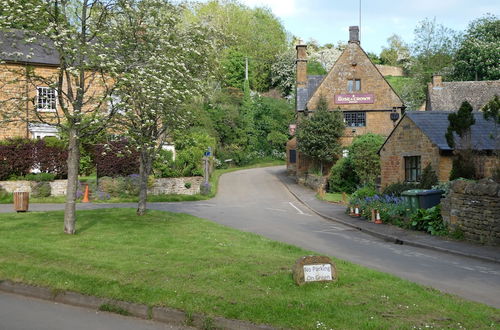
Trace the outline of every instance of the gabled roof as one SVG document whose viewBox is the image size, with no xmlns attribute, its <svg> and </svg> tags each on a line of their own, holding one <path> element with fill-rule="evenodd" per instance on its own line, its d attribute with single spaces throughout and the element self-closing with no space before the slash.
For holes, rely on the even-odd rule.
<svg viewBox="0 0 500 330">
<path fill-rule="evenodd" d="M 467 81 L 443 82 L 436 86 L 430 85 L 428 89 L 428 110 L 439 110 L 454 111 L 459 108 L 463 101 L 467 100 L 472 106 L 474 111 L 478 111 L 489 101 L 493 98 L 495 94 L 500 95 L 500 80 L 494 81 Z"/>
<path fill-rule="evenodd" d="M 37 64 L 42 64 L 54 66 L 59 65 L 59 57 L 58 53 L 55 49 L 53 43 L 50 39 L 30 31 L 26 31 L 15 29 L 8 30 L 0 30 L 0 60 L 11 62 Z"/>
<path fill-rule="evenodd" d="M 449 125 L 448 116 L 453 111 L 409 111 L 404 115 L 411 119 L 433 143 L 437 145 L 440 150 L 454 150 L 448 146 L 445 136 L 445 134 Z M 472 149 L 477 150 L 494 150 L 497 148 L 500 141 L 500 137 L 495 133 L 495 125 L 493 121 L 484 119 L 482 112 L 474 112 L 475 123 L 471 128 Z M 454 136 L 456 140 L 459 136 Z"/>
<path fill-rule="evenodd" d="M 308 102 L 310 98 L 316 90 L 321 83 L 325 76 L 326 75 L 309 75 L 308 74 L 307 79 L 308 77 L 307 88 L 297 88 L 297 110 L 301 111 L 305 110 L 307 102 Z"/>
</svg>

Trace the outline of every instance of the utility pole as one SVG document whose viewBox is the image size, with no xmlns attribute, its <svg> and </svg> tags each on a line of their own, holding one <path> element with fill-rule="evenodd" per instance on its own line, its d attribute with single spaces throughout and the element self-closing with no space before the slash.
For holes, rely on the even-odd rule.
<svg viewBox="0 0 500 330">
<path fill-rule="evenodd" d="M 359 0 L 359 41 L 361 45 L 361 0 Z"/>
</svg>

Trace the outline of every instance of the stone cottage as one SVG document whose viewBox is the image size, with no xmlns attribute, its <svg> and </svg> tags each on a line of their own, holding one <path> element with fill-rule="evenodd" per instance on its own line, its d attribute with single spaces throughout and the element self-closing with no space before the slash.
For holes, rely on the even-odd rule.
<svg viewBox="0 0 500 330">
<path fill-rule="evenodd" d="M 445 136 L 449 123 L 448 119 L 449 111 L 407 111 L 379 150 L 381 161 L 381 186 L 385 187 L 395 182 L 418 182 L 423 169 L 430 164 L 437 174 L 439 181 L 448 181 L 452 167 L 453 149 L 448 146 Z M 475 123 L 471 128 L 471 144 L 474 151 L 478 175 L 482 177 L 487 177 L 492 175 L 495 168 L 499 166 L 498 160 L 493 153 L 499 150 L 500 140 L 494 122 L 485 120 L 482 113 L 474 112 Z"/>
<path fill-rule="evenodd" d="M 463 101 L 468 101 L 472 106 L 474 111 L 480 111 L 482 107 L 496 95 L 500 95 L 500 80 L 488 81 L 464 81 L 442 82 L 442 75 L 434 75 L 431 82 L 428 83 L 427 98 L 423 109 L 430 111 L 438 110 L 443 111 L 455 111 L 459 108 Z"/>
<path fill-rule="evenodd" d="M 355 137 L 370 132 L 388 136 L 398 121 L 405 107 L 402 101 L 369 58 L 360 45 L 358 26 L 352 26 L 349 30 L 349 43 L 326 76 L 313 76 L 307 74 L 307 45 L 296 45 L 297 54 L 296 65 L 296 108 L 297 122 L 309 115 L 313 115 L 321 96 L 327 100 L 329 110 L 342 110 L 346 127 L 341 142 L 346 147 L 350 145 Z M 287 168 L 289 172 L 300 176 L 306 172 L 312 163 L 297 151 L 297 138 L 292 138 L 287 144 Z"/>
<path fill-rule="evenodd" d="M 14 29 L 0 31 L 0 139 L 19 137 L 30 138 L 40 138 L 59 135 L 56 127 L 43 122 L 53 123 L 63 117 L 56 90 L 50 86 L 54 84 L 58 78 L 60 58 L 58 53 L 55 49 L 51 40 L 41 35 L 32 32 Z M 89 75 L 94 75 L 95 79 L 88 86 L 88 95 L 98 95 L 105 92 L 107 82 L 99 73 L 89 72 Z"/>
</svg>

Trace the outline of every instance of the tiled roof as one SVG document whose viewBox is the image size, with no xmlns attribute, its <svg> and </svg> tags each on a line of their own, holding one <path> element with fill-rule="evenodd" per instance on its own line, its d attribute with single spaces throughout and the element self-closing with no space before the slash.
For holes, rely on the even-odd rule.
<svg viewBox="0 0 500 330">
<path fill-rule="evenodd" d="M 495 94 L 500 95 L 500 80 L 496 80 L 494 81 L 467 81 L 445 82 L 437 86 L 430 86 L 428 90 L 428 105 L 427 110 L 436 110 L 455 111 L 459 108 L 463 101 L 467 100 L 472 106 L 475 111 L 479 111 L 487 102 L 493 98 Z"/>
<path fill-rule="evenodd" d="M 453 111 L 408 111 L 405 115 L 414 122 L 433 143 L 437 145 L 440 150 L 453 150 L 448 145 L 445 136 L 445 134 L 449 125 L 448 116 Z M 474 112 L 475 123 L 471 128 L 472 146 L 474 150 L 494 150 L 499 147 L 500 137 L 496 134 L 494 122 L 490 120 L 485 120 L 482 112 Z"/>
<path fill-rule="evenodd" d="M 307 103 L 322 81 L 324 79 L 325 75 L 309 75 L 308 77 L 307 88 L 297 88 L 297 111 L 301 111 L 305 110 L 306 106 Z"/>
<path fill-rule="evenodd" d="M 59 57 L 57 52 L 54 48 L 51 40 L 38 34 L 31 32 L 14 29 L 9 30 L 0 30 L 0 60 L 11 62 L 18 62 L 36 64 L 59 65 Z"/>
</svg>

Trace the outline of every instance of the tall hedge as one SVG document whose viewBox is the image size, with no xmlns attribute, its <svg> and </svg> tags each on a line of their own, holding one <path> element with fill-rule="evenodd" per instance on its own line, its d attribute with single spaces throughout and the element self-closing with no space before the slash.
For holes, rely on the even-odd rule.
<svg viewBox="0 0 500 330">
<path fill-rule="evenodd" d="M 106 176 L 110 177 L 125 176 L 139 173 L 139 154 L 136 150 L 132 149 L 125 138 L 120 140 L 112 141 L 105 144 L 99 144 L 94 147 L 92 152 L 93 160 L 95 164 L 98 176 L 101 177 Z"/>
<path fill-rule="evenodd" d="M 33 140 L 17 138 L 15 139 L 8 139 L 0 142 L 0 180 L 6 180 L 14 176 L 24 176 L 37 169 L 44 173 L 53 173 L 57 179 L 66 178 L 67 174 L 67 152 L 64 143 L 54 138 L 45 140 Z"/>
</svg>

